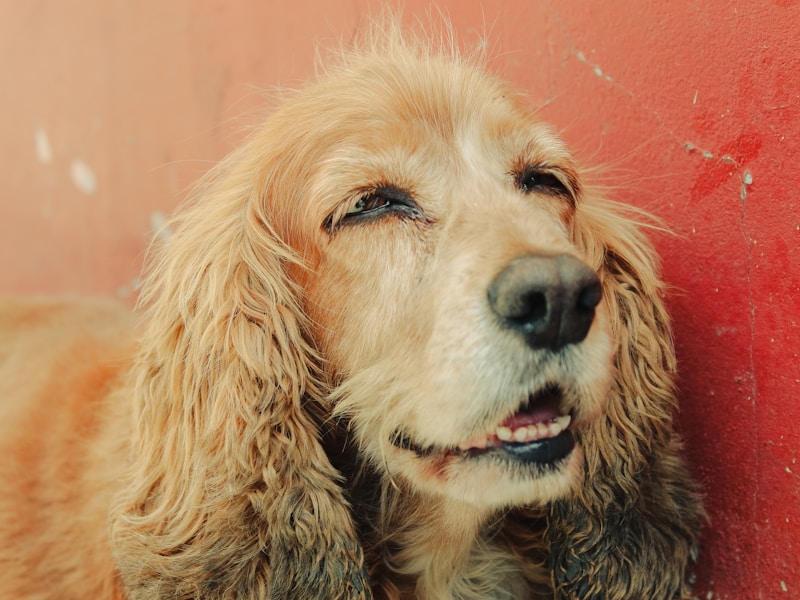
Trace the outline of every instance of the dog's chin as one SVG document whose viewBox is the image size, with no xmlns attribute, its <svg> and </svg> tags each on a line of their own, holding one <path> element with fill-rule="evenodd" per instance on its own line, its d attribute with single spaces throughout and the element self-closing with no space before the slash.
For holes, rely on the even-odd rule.
<svg viewBox="0 0 800 600">
<path fill-rule="evenodd" d="M 489 431 L 472 437 L 452 446 L 424 445 L 415 441 L 413 437 L 398 430 L 393 437 L 395 466 L 405 472 L 421 491 L 443 495 L 475 505 L 490 508 L 545 502 L 569 495 L 582 477 L 582 452 L 575 439 L 572 414 L 562 408 L 562 393 L 557 387 L 548 387 L 529 398 L 520 408 Z"/>
</svg>

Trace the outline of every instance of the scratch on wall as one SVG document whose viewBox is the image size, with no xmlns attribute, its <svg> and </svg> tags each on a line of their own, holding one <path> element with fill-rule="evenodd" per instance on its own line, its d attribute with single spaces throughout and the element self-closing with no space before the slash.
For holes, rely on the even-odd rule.
<svg viewBox="0 0 800 600">
<path fill-rule="evenodd" d="M 53 160 L 53 150 L 46 132 L 42 127 L 37 127 L 34 131 L 34 140 L 37 159 L 41 164 L 46 165 L 51 164 Z"/>
<path fill-rule="evenodd" d="M 73 183 L 80 191 L 88 195 L 94 194 L 97 188 L 96 176 L 90 167 L 80 159 L 74 159 L 70 166 L 70 176 Z"/>
<path fill-rule="evenodd" d="M 603 70 L 597 63 L 590 61 L 582 51 L 578 49 L 568 31 L 559 12 L 551 1 L 549 6 L 562 36 L 566 42 L 570 53 L 576 57 L 580 62 L 590 67 L 596 76 L 611 84 L 632 100 L 638 100 L 635 93 Z M 690 152 L 697 151 L 706 159 L 715 159 L 715 154 L 699 148 L 693 144 L 682 141 L 681 136 L 675 133 L 656 108 L 639 101 L 639 108 L 645 109 L 652 117 L 661 129 L 674 141 L 681 144 Z M 727 155 L 722 155 L 719 160 L 736 164 L 735 160 Z M 696 104 L 699 92 L 696 90 L 691 103 Z"/>
<path fill-rule="evenodd" d="M 754 449 L 756 462 L 755 477 L 755 483 L 752 496 L 752 508 L 754 517 L 758 516 L 761 478 L 761 465 L 762 461 L 760 427 L 758 416 L 758 384 L 756 376 L 754 348 L 756 333 L 756 314 L 752 280 L 752 271 L 754 247 L 758 242 L 747 234 L 747 209 L 748 189 L 753 183 L 753 175 L 749 170 L 745 170 L 741 176 L 740 199 L 740 230 L 746 246 L 746 276 L 749 312 L 749 327 L 748 356 L 751 381 L 750 397 L 752 410 L 752 418 L 755 437 Z M 761 536 L 755 535 L 757 556 L 756 565 L 759 565 L 762 553 L 761 542 Z M 761 596 L 762 585 L 760 569 L 756 566 L 757 587 Z"/>
<path fill-rule="evenodd" d="M 686 152 L 700 156 L 703 160 L 716 161 L 732 165 L 739 176 L 739 229 L 746 248 L 746 259 L 745 276 L 747 288 L 748 316 L 747 324 L 749 336 L 748 343 L 748 368 L 750 379 L 750 388 L 748 396 L 742 400 L 750 402 L 755 441 L 753 445 L 754 460 L 757 465 L 751 499 L 751 509 L 754 519 L 759 514 L 761 487 L 761 473 L 760 466 L 762 462 L 760 423 L 758 417 L 758 384 L 755 367 L 756 307 L 753 290 L 752 272 L 755 248 L 757 240 L 752 238 L 748 230 L 748 204 L 750 188 L 754 182 L 753 173 L 728 154 L 721 154 L 702 148 L 691 142 L 683 142 Z M 759 598 L 763 597 L 764 584 L 759 567 L 762 554 L 761 536 L 755 535 L 756 554 L 759 559 L 755 561 L 756 567 L 756 584 Z"/>
<path fill-rule="evenodd" d="M 579 51 L 575 51 L 575 55 L 578 60 L 583 63 L 591 67 L 595 75 L 609 82 L 615 82 L 608 74 L 604 73 L 602 69 L 596 64 L 593 63 L 587 59 L 583 52 Z"/>
<path fill-rule="evenodd" d="M 167 241 L 172 237 L 173 233 L 169 225 L 168 217 L 163 213 L 159 211 L 151 212 L 150 220 L 151 232 L 155 238 L 163 242 Z"/>
</svg>

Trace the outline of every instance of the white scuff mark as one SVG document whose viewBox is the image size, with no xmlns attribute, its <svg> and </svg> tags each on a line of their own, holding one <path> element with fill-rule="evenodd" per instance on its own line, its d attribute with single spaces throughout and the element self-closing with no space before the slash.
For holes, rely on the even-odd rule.
<svg viewBox="0 0 800 600">
<path fill-rule="evenodd" d="M 75 186 L 82 192 L 88 195 L 94 194 L 97 186 L 95 174 L 92 170 L 86 163 L 79 159 L 74 159 L 70 166 L 70 176 Z"/>
<path fill-rule="evenodd" d="M 699 90 L 695 90 L 695 91 L 692 103 L 694 105 L 696 105 L 698 97 L 698 94 Z"/>
<path fill-rule="evenodd" d="M 613 82 L 613 79 L 608 75 L 604 73 L 600 67 L 596 64 L 592 62 L 587 59 L 583 52 L 580 51 L 576 51 L 575 55 L 578 60 L 583 63 L 592 68 L 592 70 L 595 74 L 597 76 L 609 82 Z"/>
<path fill-rule="evenodd" d="M 47 134 L 43 128 L 37 127 L 34 132 L 34 139 L 37 158 L 41 164 L 46 165 L 52 163 L 53 157 L 53 151 Z"/>
<path fill-rule="evenodd" d="M 142 281 L 139 277 L 135 277 L 127 284 L 121 286 L 117 288 L 117 297 L 124 299 L 129 298 L 140 290 L 142 286 Z"/>
<path fill-rule="evenodd" d="M 788 588 L 785 582 L 781 580 L 780 583 L 781 588 L 784 593 L 788 593 Z"/>
<path fill-rule="evenodd" d="M 742 184 L 740 188 L 740 198 L 742 202 L 746 201 L 747 197 L 748 190 L 748 186 L 752 184 L 753 180 L 752 175 L 750 171 L 744 171 L 742 178 Z"/>
<path fill-rule="evenodd" d="M 709 160 L 714 158 L 714 154 L 711 152 L 698 147 L 690 142 L 684 142 L 684 148 L 689 152 L 698 152 L 705 159 Z"/>
<path fill-rule="evenodd" d="M 714 153 L 708 150 L 703 149 L 688 141 L 683 143 L 685 150 L 690 153 L 695 152 L 699 153 L 706 160 L 716 159 L 720 162 L 731 164 L 738 168 L 739 166 L 738 162 L 730 155 L 726 154 L 716 157 Z"/>
<path fill-rule="evenodd" d="M 165 214 L 159 211 L 155 211 L 150 216 L 151 231 L 157 239 L 163 242 L 167 241 L 172 237 L 173 233 L 168 224 L 168 219 Z"/>
</svg>

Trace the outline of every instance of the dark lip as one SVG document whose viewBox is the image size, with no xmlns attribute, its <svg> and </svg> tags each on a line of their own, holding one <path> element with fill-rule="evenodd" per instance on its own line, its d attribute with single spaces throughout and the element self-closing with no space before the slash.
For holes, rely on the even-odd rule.
<svg viewBox="0 0 800 600">
<path fill-rule="evenodd" d="M 408 436 L 396 434 L 392 441 L 396 447 L 413 452 L 419 457 L 424 459 L 436 456 L 455 456 L 471 460 L 492 456 L 524 464 L 548 465 L 553 464 L 569 456 L 574 449 L 576 444 L 574 435 L 570 429 L 566 429 L 555 437 L 526 443 L 519 443 L 505 442 L 484 448 L 464 450 L 454 449 L 439 449 L 433 446 L 423 447 L 413 442 Z"/>
<path fill-rule="evenodd" d="M 554 437 L 526 443 L 504 443 L 489 450 L 501 452 L 517 461 L 527 464 L 551 464 L 567 457 L 573 450 L 575 446 L 575 437 L 569 428 Z"/>
</svg>

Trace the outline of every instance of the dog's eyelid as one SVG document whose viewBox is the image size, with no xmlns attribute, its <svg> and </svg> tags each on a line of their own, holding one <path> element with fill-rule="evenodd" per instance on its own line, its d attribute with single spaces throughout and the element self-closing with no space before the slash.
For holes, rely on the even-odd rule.
<svg viewBox="0 0 800 600">
<path fill-rule="evenodd" d="M 394 204 L 417 207 L 410 193 L 400 188 L 390 185 L 381 185 L 366 190 L 360 195 L 357 201 L 345 214 L 345 216 L 350 216 L 384 208 Z"/>
<path fill-rule="evenodd" d="M 575 203 L 577 192 L 573 179 L 569 174 L 556 167 L 541 165 L 530 165 L 516 171 L 514 177 L 517 187 L 525 194 L 537 192 L 562 197 L 569 200 L 571 204 Z"/>
</svg>

